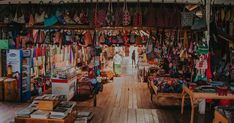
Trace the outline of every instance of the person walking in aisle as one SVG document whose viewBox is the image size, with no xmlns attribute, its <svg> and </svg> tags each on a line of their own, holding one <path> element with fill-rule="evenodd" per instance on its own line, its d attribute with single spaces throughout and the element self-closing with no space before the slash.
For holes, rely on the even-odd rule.
<svg viewBox="0 0 234 123">
<path fill-rule="evenodd" d="M 119 52 L 116 52 L 116 53 L 113 59 L 113 67 L 115 75 L 118 76 L 121 74 L 121 68 L 122 70 L 121 65 L 122 61 L 122 57 Z"/>
<path fill-rule="evenodd" d="M 135 54 L 135 50 L 133 50 L 132 55 L 132 67 L 135 66 L 136 66 Z"/>
</svg>

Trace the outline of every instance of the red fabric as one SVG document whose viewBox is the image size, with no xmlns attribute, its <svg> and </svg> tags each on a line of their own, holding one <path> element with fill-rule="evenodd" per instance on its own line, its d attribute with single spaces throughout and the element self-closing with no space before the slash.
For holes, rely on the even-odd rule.
<svg viewBox="0 0 234 123">
<path fill-rule="evenodd" d="M 207 104 L 208 103 L 210 103 L 214 100 L 210 99 L 206 99 Z"/>
<path fill-rule="evenodd" d="M 93 70 L 92 69 L 89 73 L 89 78 L 94 78 L 95 76 L 95 74 Z"/>
<path fill-rule="evenodd" d="M 207 79 L 210 80 L 212 77 L 210 65 L 211 59 L 211 53 L 208 53 L 207 64 L 207 70 L 206 71 L 207 75 Z"/>
<path fill-rule="evenodd" d="M 231 104 L 230 100 L 227 100 L 223 99 L 219 101 L 219 106 L 230 106 Z"/>
</svg>

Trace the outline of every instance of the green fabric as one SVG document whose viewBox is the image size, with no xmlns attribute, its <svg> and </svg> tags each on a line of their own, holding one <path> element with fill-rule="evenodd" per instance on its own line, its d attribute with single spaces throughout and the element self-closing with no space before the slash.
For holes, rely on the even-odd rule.
<svg viewBox="0 0 234 123">
<path fill-rule="evenodd" d="M 194 80 L 194 82 L 201 81 L 209 82 L 208 81 L 206 76 L 203 76 L 199 74 L 197 74 Z"/>
<path fill-rule="evenodd" d="M 9 48 L 8 41 L 9 40 L 4 39 L 0 39 L 0 49 L 8 49 Z"/>
<path fill-rule="evenodd" d="M 206 45 L 199 45 L 198 48 L 198 52 L 197 50 L 198 54 L 208 54 L 209 50 L 208 46 Z"/>
<path fill-rule="evenodd" d="M 121 73 L 121 64 L 114 64 L 114 70 L 115 74 L 116 74 L 120 75 Z"/>
</svg>

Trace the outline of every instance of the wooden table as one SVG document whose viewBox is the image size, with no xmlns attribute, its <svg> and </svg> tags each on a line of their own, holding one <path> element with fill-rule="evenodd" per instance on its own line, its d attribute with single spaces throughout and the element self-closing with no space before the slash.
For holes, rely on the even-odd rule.
<svg viewBox="0 0 234 123">
<path fill-rule="evenodd" d="M 227 118 L 223 116 L 220 112 L 216 111 L 215 110 L 213 123 L 228 123 L 228 122 Z"/>
<path fill-rule="evenodd" d="M 191 106 L 192 110 L 191 108 L 191 116 L 190 123 L 193 123 L 194 121 L 194 111 L 195 107 L 198 103 L 199 102 L 204 99 L 227 99 L 234 100 L 234 96 L 233 94 L 229 94 L 226 96 L 220 96 L 216 93 L 212 93 L 198 92 L 194 92 L 187 87 L 185 86 L 183 86 L 182 99 L 181 110 L 181 114 L 183 114 L 184 108 L 184 104 L 185 96 L 188 95 L 189 95 Z"/>
<path fill-rule="evenodd" d="M 177 106 L 181 104 L 180 101 L 182 97 L 182 94 L 180 93 L 166 93 L 158 92 L 158 90 L 157 86 L 154 85 L 153 81 L 149 81 L 149 83 L 148 83 L 150 87 L 150 89 L 151 87 L 154 93 L 157 97 L 156 96 L 157 100 L 158 101 L 159 101 L 159 97 L 163 103 L 163 105 L 168 106 L 168 105 L 172 105 Z M 151 91 L 151 102 L 153 99 L 153 94 Z"/>
<path fill-rule="evenodd" d="M 42 119 L 30 118 L 16 117 L 15 119 L 15 123 L 73 123 L 75 119 L 71 114 L 69 115 L 64 119 Z"/>
<path fill-rule="evenodd" d="M 72 112 L 67 115 L 69 116 L 67 116 L 63 119 L 49 119 L 51 118 L 45 119 L 29 118 L 19 117 L 15 117 L 15 123 L 73 123 L 75 121 L 77 110 L 77 106 L 75 106 L 72 111 Z"/>
</svg>

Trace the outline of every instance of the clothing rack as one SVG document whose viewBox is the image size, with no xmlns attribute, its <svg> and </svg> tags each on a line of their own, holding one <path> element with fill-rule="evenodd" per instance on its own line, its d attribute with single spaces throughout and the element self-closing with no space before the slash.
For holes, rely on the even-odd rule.
<svg viewBox="0 0 234 123">
<path fill-rule="evenodd" d="M 46 27 L 43 25 L 39 25 L 29 26 L 25 25 L 24 27 L 27 29 L 63 29 L 80 30 L 94 30 L 98 31 L 111 30 L 128 31 L 129 30 L 141 30 L 158 31 L 174 31 L 178 30 L 187 31 L 203 31 L 201 30 L 192 30 L 188 28 L 184 27 L 153 27 L 142 26 L 140 27 L 129 26 L 113 27 L 101 27 L 95 28 L 94 26 L 86 25 L 56 25 L 48 27 Z M 0 23 L 0 28 L 7 28 L 7 24 Z"/>
</svg>

